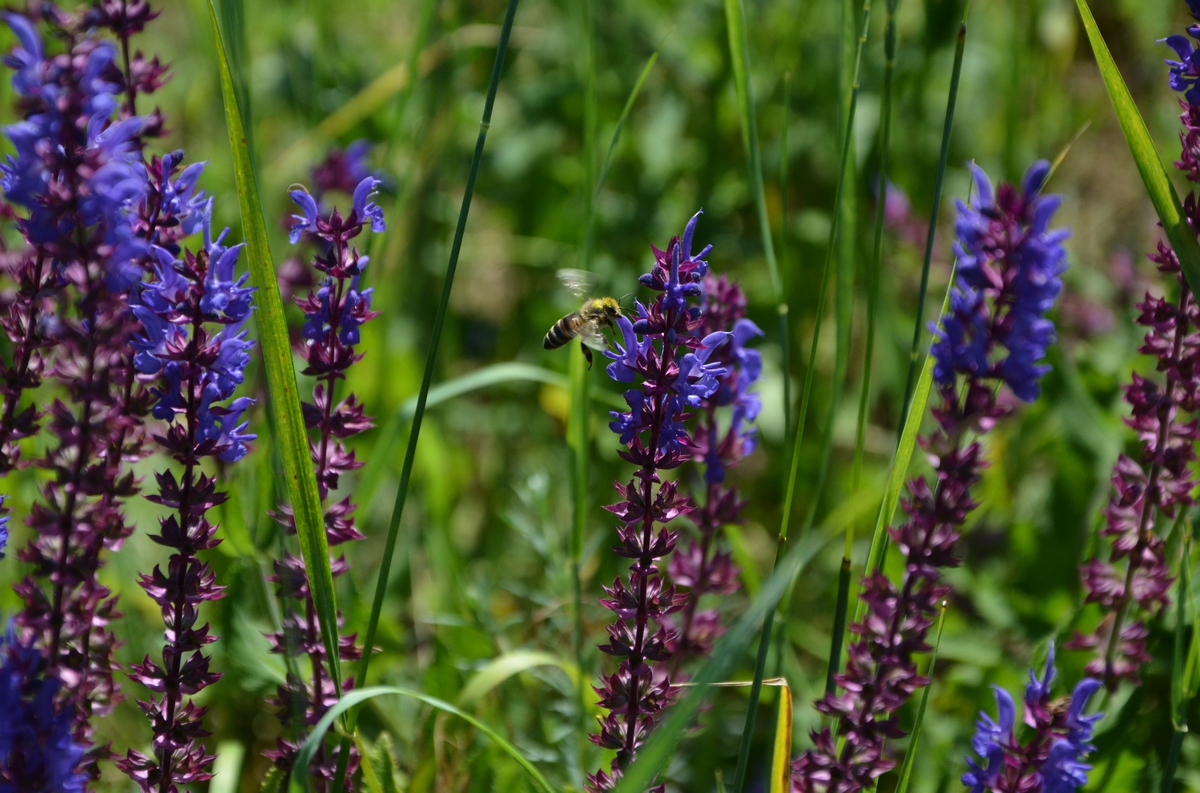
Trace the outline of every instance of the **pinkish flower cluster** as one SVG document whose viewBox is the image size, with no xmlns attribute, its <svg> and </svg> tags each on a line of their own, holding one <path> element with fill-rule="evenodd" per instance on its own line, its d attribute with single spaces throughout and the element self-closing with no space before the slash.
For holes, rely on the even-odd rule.
<svg viewBox="0 0 1200 793">
<path fill-rule="evenodd" d="M 739 523 L 744 504 L 736 490 L 725 485 L 726 471 L 755 449 L 757 438 L 753 424 L 761 409 L 761 397 L 751 389 L 762 373 L 761 353 L 745 345 L 763 332 L 745 316 L 746 300 L 738 283 L 708 274 L 704 280 L 705 291 L 699 335 L 703 337 L 729 329 L 730 335 L 711 355 L 709 361 L 724 368 L 715 391 L 700 402 L 694 439 L 697 459 L 704 460 L 704 501 L 688 517 L 696 525 L 700 536 L 687 539 L 670 560 L 669 571 L 673 584 L 685 588 L 686 604 L 672 622 L 670 667 L 675 678 L 686 661 L 706 656 L 723 631 L 718 610 L 699 608 L 704 595 L 727 595 L 737 590 L 739 570 L 718 540 L 722 526 Z M 721 415 L 728 409 L 728 419 Z"/>
<path fill-rule="evenodd" d="M 1101 535 L 1111 539 L 1111 551 L 1091 557 L 1080 567 L 1087 602 L 1099 604 L 1105 614 L 1092 632 L 1074 634 L 1067 647 L 1095 652 L 1086 670 L 1112 688 L 1122 679 L 1138 682 L 1140 667 L 1150 659 L 1145 643 L 1149 632 L 1142 616 L 1167 604 L 1171 580 L 1162 531 L 1180 508 L 1193 505 L 1195 444 L 1200 435 L 1195 417 L 1200 379 L 1200 340 L 1196 333 L 1200 323 L 1196 302 L 1172 249 L 1160 241 L 1157 252 L 1148 257 L 1179 283 L 1177 299 L 1145 295 L 1137 322 L 1147 329 L 1139 351 L 1154 357 L 1161 380 L 1133 373 L 1124 397 L 1132 411 L 1126 422 L 1136 431 L 1142 446 L 1139 461 L 1122 454 L 1113 467 L 1112 490 Z M 1200 94 L 1195 90 L 1196 54 L 1188 37 L 1177 34 L 1164 40 L 1181 56 L 1181 62 L 1170 61 L 1171 87 L 1184 92 L 1181 135 L 1182 153 L 1176 166 L 1194 182 L 1200 174 L 1200 130 L 1195 123 L 1200 117 Z M 1194 192 L 1184 202 L 1185 213 L 1194 227 L 1200 219 Z M 1191 3 L 1193 16 L 1200 20 L 1200 8 Z M 1200 35 L 1200 29 L 1193 25 L 1188 32 L 1193 37 Z"/>
</svg>

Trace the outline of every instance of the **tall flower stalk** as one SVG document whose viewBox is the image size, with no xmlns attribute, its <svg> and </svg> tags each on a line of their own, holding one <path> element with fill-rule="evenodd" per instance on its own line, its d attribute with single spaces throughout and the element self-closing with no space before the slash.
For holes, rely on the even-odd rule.
<svg viewBox="0 0 1200 793">
<path fill-rule="evenodd" d="M 611 790 L 655 724 L 656 715 L 668 705 L 675 691 L 664 671 L 672 638 L 665 619 L 685 606 L 686 598 L 665 580 L 657 564 L 674 550 L 678 534 L 666 527 L 673 519 L 696 510 L 692 500 L 661 475 L 692 459 L 697 449 L 683 421 L 718 389 L 718 378 L 727 370 L 707 360 L 730 335 L 721 331 L 702 338 L 696 332 L 703 326 L 700 308 L 688 302 L 703 296 L 703 279 L 708 265 L 704 258 L 711 246 L 693 255 L 690 248 L 699 213 L 687 224 L 682 239 L 673 237 L 665 252 L 654 247 L 655 267 L 638 281 L 659 294 L 648 307 L 638 302 L 635 322 L 623 317 L 617 322 L 623 340 L 615 352 L 606 352 L 609 376 L 619 382 L 637 384 L 624 393 L 630 412 L 616 413 L 610 426 L 625 447 L 619 456 L 639 468 L 628 483 L 615 485 L 623 500 L 606 508 L 619 518 L 617 555 L 633 560 L 627 582 L 618 577 L 600 602 L 617 616 L 608 630 L 610 640 L 600 651 L 621 659 L 617 672 L 603 676 L 597 690 L 601 707 L 609 711 L 591 740 L 599 746 L 617 752 L 610 768 L 588 776 L 588 791 Z"/>
<path fill-rule="evenodd" d="M 17 442 L 37 432 L 44 417 L 51 442 L 43 456 L 30 462 L 50 472 L 27 519 L 34 535 L 19 557 L 33 569 L 15 588 L 26 602 L 15 622 L 45 658 L 46 672 L 62 681 L 58 696 L 67 701 L 76 741 L 91 747 L 91 716 L 107 714 L 116 698 L 113 653 L 117 641 L 109 626 L 118 615 L 112 593 L 96 580 L 104 549 L 117 549 L 132 530 L 121 511 L 121 501 L 136 492 L 136 482 L 124 465 L 141 454 L 145 400 L 134 386 L 128 346 L 136 325 L 126 303 L 142 278 L 141 260 L 150 250 L 137 230 L 137 210 L 149 185 L 140 152 L 146 121 L 120 111 L 124 79 L 112 44 L 80 31 L 50 9 L 46 14 L 56 36 L 66 40 L 65 51 L 51 55 L 30 19 L 12 13 L 5 16 L 19 43 L 7 58 L 24 120 L 4 128 L 17 153 L 0 167 L 5 198 L 25 214 L 12 213 L 27 247 L 8 259 L 8 268 L 18 287 L 3 324 L 13 342 L 13 359 L 3 367 L 4 404 L 0 414 L 0 473 L 20 464 Z M 24 392 L 39 385 L 43 375 L 58 382 L 62 395 L 42 415 L 35 406 L 19 407 Z"/>
<path fill-rule="evenodd" d="M 982 763 L 967 757 L 969 770 L 961 779 L 972 793 L 1012 793 L 1016 791 L 1039 791 L 1043 793 L 1072 793 L 1087 783 L 1087 774 L 1092 768 L 1083 761 L 1095 748 L 1090 742 L 1094 726 L 1103 714 L 1083 715 L 1090 698 L 1102 685 L 1097 679 L 1086 678 L 1076 685 L 1069 699 L 1051 700 L 1050 691 L 1055 675 L 1055 651 L 1052 643 L 1042 677 L 1032 669 L 1024 698 L 1024 722 L 1033 732 L 1024 742 L 1016 735 L 1016 706 L 1011 694 L 996 686 L 997 720 L 981 712 L 972 746 Z"/>
<path fill-rule="evenodd" d="M 728 595 L 736 590 L 739 569 L 719 540 L 721 527 L 741 522 L 742 501 L 736 490 L 726 485 L 726 471 L 754 451 L 757 442 L 755 421 L 761 409 L 761 399 L 752 387 L 762 375 L 761 353 L 745 345 L 763 332 L 745 316 L 746 299 L 737 283 L 708 273 L 704 278 L 705 295 L 701 307 L 702 324 L 698 332 L 702 338 L 724 330 L 731 333 L 711 354 L 708 361 L 724 368 L 714 392 L 702 399 L 696 415 L 695 458 L 703 462 L 703 501 L 688 517 L 698 528 L 698 537 L 689 537 L 669 561 L 669 575 L 675 585 L 687 588 L 684 608 L 672 620 L 669 668 L 674 679 L 688 661 L 706 656 L 724 630 L 717 609 L 700 609 L 701 599 L 706 595 Z"/>
<path fill-rule="evenodd" d="M 159 494 L 147 498 L 169 510 L 152 541 L 172 551 L 165 571 L 158 565 L 138 582 L 160 608 L 166 628 L 161 664 L 147 658 L 132 667 L 131 677 L 153 693 L 139 704 L 150 718 L 154 737 L 152 755 L 132 750 L 117 764 L 146 792 L 172 793 L 185 785 L 210 779 L 213 757 L 202 746 L 204 710 L 190 698 L 221 678 L 210 669 L 203 647 L 216 640 L 198 614 L 201 603 L 223 597 L 211 568 L 199 555 L 220 543 L 205 512 L 227 500 L 212 477 L 202 470 L 205 457 L 232 463 L 244 457 L 251 436 L 241 418 L 252 400 L 233 396 L 241 383 L 252 343 L 245 338 L 244 324 L 252 310 L 252 291 L 234 271 L 241 246 L 225 246 L 226 230 L 214 240 L 206 223 L 202 249 L 178 259 L 164 248 L 156 248 L 155 278 L 146 285 L 133 309 L 143 327 L 133 341 L 135 368 L 154 396 L 153 416 L 169 423 L 154 439 L 182 467 L 178 476 L 169 470 L 156 473 Z"/>
<path fill-rule="evenodd" d="M 364 356 L 356 350 L 360 342 L 360 325 L 378 315 L 370 309 L 372 289 L 361 288 L 361 279 L 369 258 L 360 254 L 351 242 L 367 228 L 376 233 L 386 230 L 381 209 L 370 200 L 380 181 L 367 175 L 353 186 L 353 210 L 345 217 L 337 209 L 323 215 L 314 196 L 301 188 L 290 193 L 300 212 L 289 236 L 293 244 L 308 236 L 320 249 L 311 264 L 322 276 L 318 288 L 295 300 L 305 314 L 300 351 L 307 364 L 304 373 L 316 379 L 311 402 L 303 403 L 305 423 L 313 434 L 310 447 L 322 502 L 339 486 L 340 476 L 363 465 L 344 446 L 345 440 L 374 426 L 353 392 L 337 402 L 335 394 L 339 381 L 344 380 L 350 367 Z M 278 767 L 291 774 L 300 742 L 338 698 L 329 672 L 320 627 L 302 558 L 288 553 L 274 565 L 280 601 L 302 605 L 302 611 L 290 608 L 283 618 L 282 631 L 272 636 L 273 652 L 309 657 L 310 678 L 307 682 L 290 674 L 276 701 L 285 730 L 270 755 Z M 349 494 L 325 509 L 325 527 L 329 548 L 364 538 L 354 525 L 356 505 Z M 316 790 L 326 791 L 338 765 L 338 754 L 321 749 L 311 768 L 300 772 L 315 775 Z M 339 637 L 340 659 L 354 661 L 362 655 L 353 635 Z M 278 515 L 288 533 L 296 533 L 290 508 L 285 504 Z M 347 789 L 359 759 L 353 747 L 348 758 Z M 330 560 L 335 577 L 348 569 L 344 556 Z M 354 681 L 348 678 L 343 684 L 350 688 Z"/>
<path fill-rule="evenodd" d="M 898 586 L 879 570 L 868 573 L 862 594 L 868 613 L 849 630 L 859 638 L 849 646 L 846 670 L 834 677 L 839 688 L 818 701 L 817 709 L 838 721 L 838 738 L 828 727 L 813 733 L 815 746 L 793 763 L 793 790 L 802 793 L 850 793 L 872 787 L 895 763 L 884 756 L 884 741 L 904 736 L 899 724 L 899 708 L 928 680 L 917 673 L 915 655 L 930 651 L 927 639 L 940 603 L 951 591 L 941 580 L 941 569 L 959 564 L 955 552 L 960 530 L 968 514 L 977 506 L 970 493 L 984 464 L 979 438 L 1010 410 L 999 401 L 997 386 L 1004 385 L 1021 401 L 1032 402 L 1039 394 L 1041 376 L 1050 368 L 1041 362 L 1054 336 L 1054 326 L 1045 316 L 1061 289 L 1060 275 L 1065 268 L 1064 231 L 1048 228 L 1060 199 L 1039 194 L 1051 166 L 1043 160 L 1030 168 L 1020 189 L 1005 183 L 995 192 L 985 173 L 973 166 L 977 195 L 970 207 L 959 201 L 957 223 L 958 281 L 932 347 L 940 404 L 933 412 L 939 427 L 920 441 L 936 471 L 933 480 L 911 479 L 903 507 L 909 519 L 889 534 L 904 558 L 904 573 Z"/>
<path fill-rule="evenodd" d="M 1126 421 L 1141 440 L 1140 461 L 1122 454 L 1113 467 L 1112 490 L 1101 535 L 1111 539 L 1110 551 L 1090 557 L 1080 568 L 1087 602 L 1099 604 L 1105 614 L 1093 632 L 1074 634 L 1067 647 L 1095 652 L 1086 670 L 1112 688 L 1122 679 L 1138 682 L 1140 666 L 1150 659 L 1145 646 L 1149 632 L 1143 616 L 1167 604 L 1172 581 L 1160 524 L 1174 519 L 1180 507 L 1193 505 L 1195 444 L 1200 437 L 1195 416 L 1200 378 L 1200 321 L 1195 298 L 1182 275 L 1174 250 L 1161 241 L 1150 260 L 1179 283 L 1176 299 L 1145 295 L 1137 322 L 1147 328 L 1140 352 L 1154 357 L 1162 381 L 1134 373 L 1123 395 L 1132 412 Z M 1189 36 L 1173 35 L 1164 41 L 1178 53 L 1181 61 L 1169 61 L 1171 87 L 1182 92 L 1181 159 L 1174 164 L 1192 181 L 1200 181 L 1200 92 L 1197 88 L 1200 60 L 1191 40 L 1200 36 L 1200 27 L 1188 27 Z M 1184 202 L 1185 213 L 1194 228 L 1200 219 L 1195 191 Z M 1200 22 L 1200 3 L 1189 0 L 1192 15 Z"/>
</svg>

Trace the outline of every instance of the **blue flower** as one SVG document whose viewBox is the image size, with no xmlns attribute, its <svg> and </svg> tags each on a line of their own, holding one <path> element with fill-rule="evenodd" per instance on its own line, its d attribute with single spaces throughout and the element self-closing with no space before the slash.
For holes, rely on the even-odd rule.
<svg viewBox="0 0 1200 793">
<path fill-rule="evenodd" d="M 1066 270 L 1066 253 L 1062 243 L 1070 234 L 1065 230 L 1053 230 L 1048 227 L 1061 202 L 1058 197 L 1040 195 L 1051 166 L 1039 160 L 1027 170 L 1020 189 L 1004 183 L 997 192 L 983 170 L 971 163 L 977 194 L 970 206 L 959 201 L 956 223 L 958 264 L 955 275 L 960 284 L 952 292 L 950 309 L 934 332 L 935 379 L 943 386 L 951 385 L 959 373 L 972 378 L 1000 378 L 1022 401 L 1034 401 L 1040 392 L 1040 379 L 1050 368 L 1042 363 L 1049 345 L 1056 340 L 1054 325 L 1046 316 L 1062 289 L 1061 275 Z M 1008 352 L 1002 359 L 996 353 L 999 346 Z"/>
<path fill-rule="evenodd" d="M 718 387 L 718 378 L 726 373 L 727 369 L 719 364 L 709 364 L 708 360 L 714 351 L 730 337 L 731 333 L 719 331 L 706 336 L 702 341 L 699 350 L 685 354 L 679 364 L 679 373 L 671 389 L 681 396 L 688 407 L 694 408 L 699 407 L 701 401 L 714 393 Z"/>
<path fill-rule="evenodd" d="M 353 194 L 353 207 L 360 223 L 365 223 L 369 218 L 372 232 L 379 233 L 387 230 L 382 208 L 369 200 L 374 197 L 381 181 L 371 176 L 367 176 L 360 181 Z"/>
<path fill-rule="evenodd" d="M 9 515 L 0 515 L 0 559 L 5 558 L 5 553 L 9 539 L 9 531 L 8 529 Z M 0 507 L 2 507 L 4 500 L 8 497 L 4 496 L 0 496 Z"/>
<path fill-rule="evenodd" d="M 985 713 L 981 712 L 972 746 L 976 754 L 987 763 L 983 767 L 970 758 L 965 759 L 970 770 L 962 778 L 963 784 L 971 787 L 971 793 L 985 793 L 994 785 L 1005 765 L 1005 749 L 1011 744 L 1016 712 L 1015 703 L 1008 692 L 998 687 L 994 687 L 999 721 L 994 721 Z"/>
<path fill-rule="evenodd" d="M 1187 101 L 1192 104 L 1200 104 L 1200 90 L 1197 86 L 1197 81 L 1200 77 L 1200 65 L 1197 61 L 1197 52 L 1189 38 L 1182 35 L 1173 35 L 1160 40 L 1159 43 L 1164 43 L 1176 52 L 1179 57 L 1179 61 L 1168 59 L 1164 61 L 1169 67 L 1169 84 L 1173 90 L 1183 92 Z"/>
<path fill-rule="evenodd" d="M 45 676 L 46 664 L 40 652 L 29 642 L 20 641 L 11 623 L 0 643 L 0 766 L 6 770 L 6 780 L 0 782 L 0 793 L 81 793 L 85 790 L 86 776 L 77 769 L 84 755 L 84 748 L 73 741 L 70 712 L 58 710 L 56 695 L 60 687 L 59 680 Z"/>
<path fill-rule="evenodd" d="M 642 370 L 639 360 L 648 354 L 653 346 L 651 340 L 642 337 L 634 331 L 633 325 L 627 317 L 621 316 L 615 321 L 624 341 L 615 343 L 616 351 L 605 350 L 602 354 L 614 361 L 605 368 L 609 376 L 619 382 L 634 382 Z M 637 307 L 640 316 L 646 316 L 646 309 L 638 302 Z"/>
<path fill-rule="evenodd" d="M 302 214 L 295 214 L 291 217 L 297 221 L 290 226 L 289 240 L 292 245 L 298 243 L 303 232 L 317 232 L 317 222 L 320 216 L 317 202 L 307 190 L 302 187 L 289 192 L 289 196 L 300 209 Z"/>
</svg>

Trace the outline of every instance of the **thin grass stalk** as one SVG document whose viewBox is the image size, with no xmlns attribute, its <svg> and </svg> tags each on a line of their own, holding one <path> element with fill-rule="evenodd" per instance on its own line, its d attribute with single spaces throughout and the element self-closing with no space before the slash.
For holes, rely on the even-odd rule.
<svg viewBox="0 0 1200 793">
<path fill-rule="evenodd" d="M 834 209 L 819 290 L 816 317 L 799 413 L 796 420 L 792 442 L 793 454 L 772 570 L 777 566 L 786 545 L 790 519 L 800 465 L 800 455 L 805 423 L 815 377 L 817 352 L 821 325 L 836 246 L 841 206 L 845 189 L 847 169 L 843 166 L 839 171 L 834 200 Z M 735 793 L 743 793 L 748 766 L 750 746 L 766 664 L 777 605 L 764 619 L 761 630 L 747 714 L 739 750 L 737 771 L 733 788 Z M 845 164 L 851 150 L 863 55 L 869 28 L 872 0 L 863 0 L 860 33 L 856 47 L 854 70 L 841 144 L 840 163 Z M 727 10 L 735 0 L 727 0 Z"/>
<path fill-rule="evenodd" d="M 888 0 L 885 31 L 885 67 L 881 110 L 880 157 L 872 254 L 866 273 L 867 287 L 866 334 L 861 391 L 858 407 L 851 490 L 855 496 L 860 489 L 864 451 L 866 419 L 870 403 L 872 369 L 878 309 L 883 238 L 884 215 L 890 148 L 892 111 L 897 34 L 895 20 L 899 0 Z M 839 576 L 837 602 L 827 677 L 827 694 L 833 691 L 833 680 L 839 668 L 845 633 L 845 617 L 848 605 L 850 581 L 849 569 L 851 565 L 855 530 L 852 522 L 847 524 L 842 572 Z"/>
<path fill-rule="evenodd" d="M 936 230 L 947 164 L 957 96 L 961 75 L 967 29 L 967 22 L 970 0 L 965 0 L 963 14 L 957 38 L 946 111 L 925 248 L 915 321 L 901 414 L 901 419 L 907 415 L 914 387 L 921 340 L 923 334 L 925 306 Z"/>
<path fill-rule="evenodd" d="M 573 590 L 573 614 L 572 641 L 575 663 L 580 672 L 575 681 L 576 703 L 578 774 L 577 783 L 581 785 L 586 751 L 586 698 L 588 687 L 585 680 L 584 603 L 582 577 L 583 549 L 587 532 L 588 490 L 590 462 L 589 452 L 591 412 L 590 403 L 590 380 L 582 355 L 572 355 L 569 367 L 570 380 L 568 432 L 573 464 L 572 470 L 573 519 L 569 551 L 572 568 Z M 585 91 L 583 137 L 585 229 L 580 269 L 591 273 L 593 261 L 595 204 L 597 195 L 596 164 L 597 109 L 594 16 L 594 0 L 583 0 L 581 25 L 584 44 L 584 75 Z"/>
<path fill-rule="evenodd" d="M 910 785 L 913 766 L 932 685 L 925 686 L 903 763 L 900 770 L 895 793 L 907 793 Z M 932 678 L 936 662 L 947 610 L 947 602 L 942 601 L 936 637 L 926 674 L 926 676 Z"/>
<path fill-rule="evenodd" d="M 473 154 L 448 261 L 442 292 L 435 317 L 422 380 L 415 409 L 377 581 L 369 620 L 363 644 L 364 650 L 356 672 L 356 683 L 365 684 L 374 650 L 374 644 L 411 478 L 415 456 L 441 337 L 466 225 L 496 96 L 519 0 L 509 0 L 499 39 L 476 144 Z M 347 710 L 346 735 L 342 738 L 338 765 L 332 789 L 342 789 L 350 743 L 356 726 L 357 708 Z"/>
<path fill-rule="evenodd" d="M 747 156 L 750 182 L 768 271 L 777 308 L 783 378 L 785 429 L 791 427 L 792 405 L 790 378 L 790 335 L 788 319 L 789 311 L 775 254 L 766 203 L 753 90 L 750 80 L 750 59 L 745 10 L 742 0 L 724 0 L 732 69 L 738 102 L 744 148 Z"/>
</svg>

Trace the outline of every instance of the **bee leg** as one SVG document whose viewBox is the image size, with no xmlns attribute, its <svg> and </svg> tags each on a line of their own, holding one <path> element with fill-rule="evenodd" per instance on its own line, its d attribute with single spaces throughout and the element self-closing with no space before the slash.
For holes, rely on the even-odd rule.
<svg viewBox="0 0 1200 793">
<path fill-rule="evenodd" d="M 593 354 L 590 348 L 585 344 L 581 342 L 581 349 L 587 361 L 589 372 L 593 364 Z"/>
</svg>

